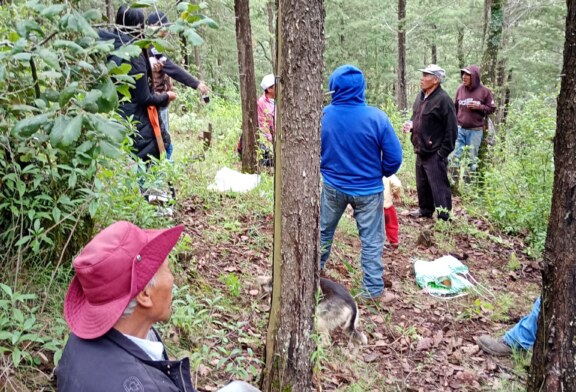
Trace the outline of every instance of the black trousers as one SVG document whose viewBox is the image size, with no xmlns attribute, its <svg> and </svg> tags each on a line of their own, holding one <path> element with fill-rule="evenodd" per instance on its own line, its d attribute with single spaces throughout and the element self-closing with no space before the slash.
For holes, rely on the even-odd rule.
<svg viewBox="0 0 576 392">
<path fill-rule="evenodd" d="M 452 208 L 452 201 L 450 185 L 447 172 L 447 158 L 442 158 L 436 153 L 428 155 L 420 154 L 416 154 L 416 182 L 419 206 L 421 213 L 425 215 L 432 215 L 436 208 L 441 208 L 450 211 Z M 442 219 L 447 219 L 449 215 L 447 212 L 440 212 L 438 217 Z"/>
</svg>

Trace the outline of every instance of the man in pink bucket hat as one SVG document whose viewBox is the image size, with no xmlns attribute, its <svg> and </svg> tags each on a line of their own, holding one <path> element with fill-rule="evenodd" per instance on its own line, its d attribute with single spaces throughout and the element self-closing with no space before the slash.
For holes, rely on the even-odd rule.
<svg viewBox="0 0 576 392">
<path fill-rule="evenodd" d="M 62 392 L 75 391 L 93 392 L 195 391 L 190 378 L 189 358 L 174 361 L 169 360 L 160 337 L 153 327 L 155 323 L 169 320 L 171 312 L 173 277 L 168 262 L 168 255 L 176 244 L 183 230 L 181 225 L 169 229 L 145 230 L 129 222 L 121 221 L 113 224 L 102 231 L 91 240 L 73 262 L 75 273 L 65 298 L 64 309 L 65 318 L 72 331 L 56 371 L 58 391 Z M 250 392 L 259 390 L 245 383 L 236 381 L 219 390 L 223 392 Z"/>
</svg>

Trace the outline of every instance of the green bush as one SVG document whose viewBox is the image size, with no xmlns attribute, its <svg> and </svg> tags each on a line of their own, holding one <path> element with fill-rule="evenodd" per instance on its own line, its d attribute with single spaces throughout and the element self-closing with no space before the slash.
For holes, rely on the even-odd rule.
<svg viewBox="0 0 576 392">
<path fill-rule="evenodd" d="M 556 123 L 555 102 L 549 97 L 535 97 L 525 102 L 517 101 L 511 106 L 507 122 L 499 132 L 496 145 L 492 152 L 492 163 L 488 166 L 484 175 L 484 187 L 482 192 L 475 191 L 475 204 L 488 215 L 493 223 L 510 234 L 522 234 L 526 236 L 527 250 L 530 255 L 537 256 L 542 252 L 546 234 L 551 204 L 554 171 L 553 158 L 553 139 Z"/>
</svg>

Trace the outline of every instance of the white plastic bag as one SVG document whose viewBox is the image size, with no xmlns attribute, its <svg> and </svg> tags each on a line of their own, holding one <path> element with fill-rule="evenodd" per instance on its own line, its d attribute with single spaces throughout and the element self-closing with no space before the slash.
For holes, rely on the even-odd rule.
<svg viewBox="0 0 576 392">
<path fill-rule="evenodd" d="M 214 190 L 222 192 L 230 191 L 243 193 L 253 189 L 260 183 L 260 175 L 256 174 L 245 174 L 229 168 L 225 167 L 217 172 L 214 182 L 208 186 L 208 190 Z"/>
</svg>

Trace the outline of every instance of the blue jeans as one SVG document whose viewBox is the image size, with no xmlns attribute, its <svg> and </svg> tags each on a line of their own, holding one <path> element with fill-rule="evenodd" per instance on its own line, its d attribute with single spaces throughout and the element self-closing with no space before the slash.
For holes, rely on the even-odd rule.
<svg viewBox="0 0 576 392">
<path fill-rule="evenodd" d="M 162 130 L 166 132 L 167 133 L 169 133 L 169 121 L 168 106 L 164 107 L 160 107 L 158 111 L 161 123 Z M 170 160 L 173 152 L 173 145 L 171 142 L 170 145 L 166 146 L 166 157 L 169 161 Z"/>
<path fill-rule="evenodd" d="M 478 152 L 482 141 L 483 135 L 483 130 L 475 130 L 465 129 L 459 126 L 458 129 L 458 134 L 452 159 L 451 160 L 455 162 L 456 166 L 458 166 L 465 148 L 467 146 L 469 147 L 470 161 L 470 170 L 475 171 L 477 167 L 477 162 Z"/>
<path fill-rule="evenodd" d="M 330 253 L 335 231 L 339 221 L 348 204 L 352 205 L 362 246 L 361 255 L 361 264 L 363 271 L 363 281 L 362 285 L 363 297 L 374 298 L 380 296 L 384 290 L 382 254 L 385 236 L 383 228 L 383 192 L 365 196 L 351 196 L 337 190 L 324 183 L 321 197 L 320 218 L 321 261 L 320 268 L 323 269 Z"/>
<path fill-rule="evenodd" d="M 521 348 L 527 350 L 531 349 L 535 342 L 537 331 L 537 325 L 541 302 L 540 296 L 535 302 L 531 313 L 522 318 L 514 327 L 506 332 L 503 339 L 507 345 L 513 348 Z"/>
</svg>

